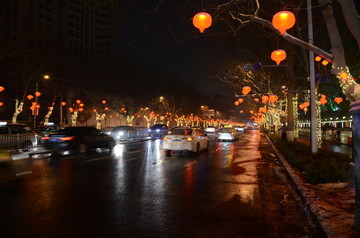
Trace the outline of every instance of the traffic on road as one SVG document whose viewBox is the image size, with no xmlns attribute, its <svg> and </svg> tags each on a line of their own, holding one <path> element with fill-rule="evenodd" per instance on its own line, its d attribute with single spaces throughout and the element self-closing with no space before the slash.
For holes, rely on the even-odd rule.
<svg viewBox="0 0 360 238">
<path fill-rule="evenodd" d="M 31 159 L 14 160 L 23 163 L 15 166 L 2 164 L 0 171 L 0 209 L 2 216 L 7 218 L 2 222 L 2 232 L 10 237 L 201 237 L 282 237 L 284 233 L 289 237 L 320 237 L 316 227 L 306 215 L 298 201 L 282 177 L 284 172 L 274 157 L 272 149 L 258 130 L 244 130 L 236 141 L 219 142 L 215 133 L 203 134 L 209 141 L 208 149 L 192 153 L 177 153 L 167 156 L 165 142 L 162 138 L 129 141 L 125 143 L 116 143 L 110 154 L 95 150 L 84 153 L 62 154 L 41 154 Z"/>
</svg>

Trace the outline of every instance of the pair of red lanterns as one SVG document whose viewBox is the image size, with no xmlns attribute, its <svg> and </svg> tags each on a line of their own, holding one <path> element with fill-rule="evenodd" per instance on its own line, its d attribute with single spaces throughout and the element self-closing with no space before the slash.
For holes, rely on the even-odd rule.
<svg viewBox="0 0 360 238">
<path fill-rule="evenodd" d="M 295 17 L 293 13 L 288 11 L 282 11 L 275 14 L 272 20 L 272 25 L 278 30 L 279 30 L 281 35 L 285 34 L 286 30 L 292 28 L 295 24 Z M 205 12 L 201 12 L 196 14 L 193 18 L 193 25 L 197 28 L 199 29 L 200 33 L 203 33 L 205 29 L 209 28 L 210 27 L 212 23 L 212 19 L 211 15 Z M 271 55 L 271 59 L 274 60 L 278 66 L 282 60 L 286 59 L 286 52 L 283 50 L 279 49 L 274 51 L 273 51 Z"/>
</svg>

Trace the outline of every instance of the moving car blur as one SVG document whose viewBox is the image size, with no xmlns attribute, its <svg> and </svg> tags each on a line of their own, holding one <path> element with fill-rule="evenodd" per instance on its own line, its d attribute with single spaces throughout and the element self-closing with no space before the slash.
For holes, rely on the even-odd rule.
<svg viewBox="0 0 360 238">
<path fill-rule="evenodd" d="M 111 131 L 111 135 L 116 142 L 124 141 L 129 140 L 135 140 L 137 137 L 137 132 L 135 128 L 131 126 L 117 126 Z"/>
<path fill-rule="evenodd" d="M 232 127 L 224 127 L 226 128 L 221 128 L 218 132 L 218 141 L 237 141 L 239 137 L 239 135 L 236 129 Z"/>
<path fill-rule="evenodd" d="M 78 126 L 73 127 L 67 127 L 49 135 L 41 138 L 44 140 L 44 144 L 47 149 L 55 153 L 65 154 L 76 153 L 84 153 L 90 150 L 97 149 L 106 149 L 111 151 L 115 145 L 115 142 L 113 138 L 103 133 L 99 130 L 93 127 L 89 127 L 85 126 L 84 127 Z"/>
<path fill-rule="evenodd" d="M 202 132 L 202 130 L 196 128 L 184 127 L 175 127 L 170 130 L 168 135 L 163 138 L 163 148 L 167 156 L 171 156 L 171 152 L 184 152 L 187 154 L 190 152 L 199 153 L 202 149 L 208 150 L 209 146 L 209 140 L 206 134 Z"/>
<path fill-rule="evenodd" d="M 167 135 L 169 130 L 167 125 L 165 124 L 156 124 L 151 127 L 150 126 L 149 132 L 149 136 L 153 139 L 158 138 L 162 138 L 166 135 Z"/>
</svg>

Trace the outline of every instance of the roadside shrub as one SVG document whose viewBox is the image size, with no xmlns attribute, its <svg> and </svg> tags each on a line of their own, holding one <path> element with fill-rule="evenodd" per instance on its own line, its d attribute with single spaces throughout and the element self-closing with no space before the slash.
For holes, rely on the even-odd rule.
<svg viewBox="0 0 360 238">
<path fill-rule="evenodd" d="M 305 179 L 310 183 L 314 184 L 336 182 L 344 182 L 348 180 L 348 175 L 349 163 L 353 160 L 339 153 L 337 153 L 327 150 L 319 149 L 317 155 L 312 155 L 310 146 L 306 144 L 298 142 L 289 142 L 275 136 L 270 136 L 271 141 L 272 141 L 279 151 L 288 162 L 291 165 L 299 172 L 304 175 Z"/>
</svg>

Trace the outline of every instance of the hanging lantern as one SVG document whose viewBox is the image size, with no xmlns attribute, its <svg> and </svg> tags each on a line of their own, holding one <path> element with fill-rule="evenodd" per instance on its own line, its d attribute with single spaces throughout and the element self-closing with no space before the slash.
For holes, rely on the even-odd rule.
<svg viewBox="0 0 360 238">
<path fill-rule="evenodd" d="M 257 98 L 255 98 L 254 101 L 259 102 L 259 99 Z"/>
<path fill-rule="evenodd" d="M 4 91 L 6 89 L 2 86 L 0 86 L 0 92 Z"/>
<path fill-rule="evenodd" d="M 319 105 L 323 105 L 327 103 L 327 100 L 325 98 L 321 98 L 319 101 Z"/>
<path fill-rule="evenodd" d="M 32 100 L 34 97 L 31 95 L 27 95 L 28 100 Z"/>
<path fill-rule="evenodd" d="M 281 114 L 284 115 L 285 115 L 285 111 L 281 111 Z"/>
<path fill-rule="evenodd" d="M 84 104 L 82 103 L 79 104 L 80 107 L 84 107 Z"/>
<path fill-rule="evenodd" d="M 104 110 L 106 110 L 106 111 L 110 109 L 107 107 L 105 107 Z"/>
<path fill-rule="evenodd" d="M 305 102 L 303 103 L 304 107 L 306 107 L 310 106 L 310 103 L 309 102 Z"/>
<path fill-rule="evenodd" d="M 71 106 L 69 109 L 69 110 L 71 113 L 75 111 L 74 110 Z"/>
<path fill-rule="evenodd" d="M 322 58 L 319 56 L 317 56 L 313 59 L 317 62 L 320 62 Z"/>
<path fill-rule="evenodd" d="M 252 110 L 248 111 L 252 114 L 254 114 L 254 111 Z"/>
<path fill-rule="evenodd" d="M 211 15 L 205 12 L 199 12 L 201 13 L 197 13 L 193 18 L 193 25 L 197 28 L 199 29 L 200 33 L 203 33 L 205 29 L 210 27 L 212 23 L 212 19 Z"/>
<path fill-rule="evenodd" d="M 262 97 L 262 101 L 263 103 L 267 103 L 267 102 L 269 98 L 269 97 L 265 95 L 263 96 Z"/>
<path fill-rule="evenodd" d="M 343 98 L 341 97 L 337 97 L 333 100 L 338 104 L 340 104 L 343 100 Z"/>
<path fill-rule="evenodd" d="M 76 100 L 76 103 L 79 104 L 81 103 L 81 100 Z"/>
<path fill-rule="evenodd" d="M 328 65 L 329 62 L 327 60 L 323 60 L 322 63 L 323 67 L 324 66 Z"/>
<path fill-rule="evenodd" d="M 79 108 L 78 111 L 82 112 L 84 109 L 85 108 Z"/>
<path fill-rule="evenodd" d="M 240 110 L 240 113 L 243 113 L 243 110 Z"/>
<path fill-rule="evenodd" d="M 106 104 L 106 100 L 102 100 L 102 104 Z"/>
<path fill-rule="evenodd" d="M 244 100 L 245 99 L 239 98 L 238 101 L 240 103 L 242 103 Z"/>
<path fill-rule="evenodd" d="M 245 96 L 246 95 L 251 91 L 251 88 L 248 86 L 244 86 L 242 90 L 242 92 Z"/>
<path fill-rule="evenodd" d="M 240 102 L 236 101 L 233 103 L 237 106 L 240 104 L 238 103 Z"/>
<path fill-rule="evenodd" d="M 41 95 L 41 93 L 39 92 L 35 92 L 35 96 L 38 97 L 42 96 Z"/>
<path fill-rule="evenodd" d="M 341 79 L 345 79 L 348 78 L 349 74 L 348 76 L 348 73 L 344 72 L 341 72 L 339 75 L 339 76 Z"/>
<path fill-rule="evenodd" d="M 66 105 L 66 102 L 61 102 L 61 105 L 64 106 Z"/>
<path fill-rule="evenodd" d="M 305 107 L 304 103 L 302 104 L 300 104 L 299 107 L 300 109 L 304 109 Z"/>
<path fill-rule="evenodd" d="M 278 96 L 276 95 L 271 95 L 269 98 L 269 99 L 271 103 L 275 103 L 278 99 Z"/>
<path fill-rule="evenodd" d="M 97 110 L 95 109 L 93 109 L 93 112 L 97 112 Z"/>
<path fill-rule="evenodd" d="M 272 24 L 274 27 L 275 28 L 280 31 L 280 34 L 283 35 L 287 29 L 288 29 L 292 28 L 295 24 L 295 16 L 292 12 L 286 11 L 280 11 L 274 15 L 272 20 Z"/>
<path fill-rule="evenodd" d="M 40 107 L 39 103 L 38 105 L 37 103 L 36 108 L 39 109 Z"/>
<path fill-rule="evenodd" d="M 5 104 L 3 102 L 0 102 L 0 107 L 1 107 Z"/>
<path fill-rule="evenodd" d="M 283 50 L 279 49 L 274 51 L 271 53 L 271 59 L 275 61 L 279 66 L 280 62 L 286 59 L 286 52 Z"/>
<path fill-rule="evenodd" d="M 308 110 L 308 108 L 306 107 L 303 109 L 306 113 Z"/>
</svg>

